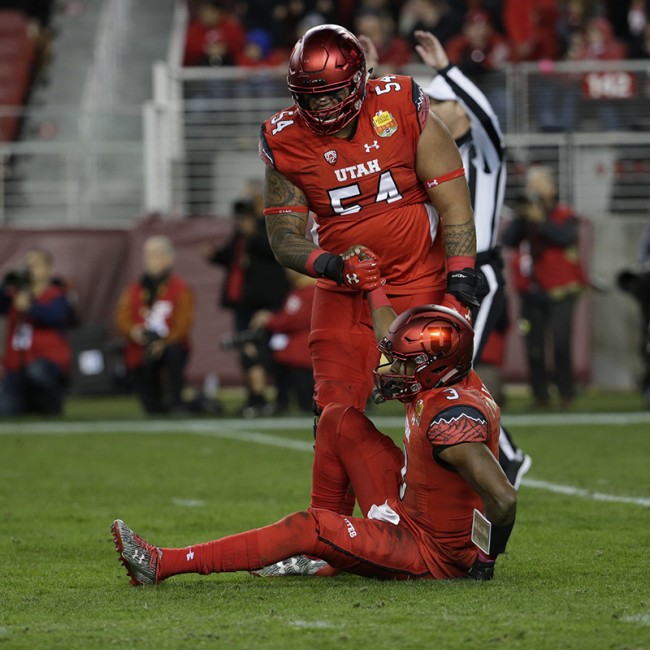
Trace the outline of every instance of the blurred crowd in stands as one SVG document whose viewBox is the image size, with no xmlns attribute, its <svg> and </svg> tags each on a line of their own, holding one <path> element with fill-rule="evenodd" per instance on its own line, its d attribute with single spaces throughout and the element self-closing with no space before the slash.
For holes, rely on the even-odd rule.
<svg viewBox="0 0 650 650">
<path fill-rule="evenodd" d="M 19 107 L 26 103 L 33 79 L 44 69 L 51 56 L 51 32 L 49 26 L 54 0 L 0 0 L 0 142 L 15 140 L 19 124 Z"/>
<path fill-rule="evenodd" d="M 610 60 L 650 57 L 650 37 L 649 4 L 647 0 L 427 0 L 294 0 L 271 3 L 261 0 L 187 0 L 191 19 L 188 28 L 184 61 L 185 66 L 259 66 L 285 63 L 295 41 L 309 28 L 322 23 L 339 23 L 359 35 L 367 35 L 376 46 L 381 66 L 398 66 L 420 62 L 414 52 L 414 30 L 431 31 L 445 47 L 452 62 L 471 75 L 498 70 L 508 62 Z"/>
</svg>

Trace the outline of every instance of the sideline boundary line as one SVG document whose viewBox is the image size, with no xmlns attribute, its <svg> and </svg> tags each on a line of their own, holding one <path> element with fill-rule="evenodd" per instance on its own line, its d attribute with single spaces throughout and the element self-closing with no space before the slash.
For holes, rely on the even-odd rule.
<svg viewBox="0 0 650 650">
<path fill-rule="evenodd" d="M 241 431 L 253 428 L 260 431 L 283 429 L 290 431 L 299 430 L 312 431 L 312 420 L 310 416 L 292 417 L 269 418 L 252 421 L 240 418 L 234 419 L 159 419 L 112 420 L 0 422 L 0 435 L 31 434 L 50 434 L 55 435 L 133 432 L 138 433 L 159 433 L 176 432 L 184 430 L 192 433 L 229 430 Z M 628 413 L 600 413 L 592 414 L 578 413 L 556 414 L 506 415 L 501 418 L 506 426 L 552 426 L 560 424 L 564 425 L 585 426 L 599 425 L 620 426 L 632 424 L 650 424 L 650 412 L 632 412 Z M 405 416 L 375 416 L 370 413 L 370 419 L 379 427 L 400 427 L 404 425 Z"/>
<path fill-rule="evenodd" d="M 140 434 L 178 434 L 180 429 L 191 434 L 237 441 L 241 441 L 305 452 L 313 452 L 313 445 L 310 441 L 298 440 L 256 431 L 249 430 L 252 422 L 239 420 L 166 420 L 164 421 L 110 421 L 88 422 L 38 422 L 10 424 L 6 423 L 0 424 L 0 436 L 19 435 L 73 435 Z M 523 478 L 522 485 L 529 488 L 545 490 L 554 493 L 597 501 L 628 504 L 650 507 L 650 498 L 630 497 L 589 491 L 585 489 L 528 478 Z M 306 429 L 310 423 L 300 418 L 286 418 L 255 422 L 255 429 L 285 428 L 289 430 Z M 376 424 L 386 426 L 400 426 L 405 419 L 401 417 L 375 418 Z M 607 416 L 604 421 L 592 415 L 589 424 L 622 424 L 614 417 L 620 414 L 601 414 Z M 646 420 L 650 422 L 650 414 L 639 413 L 648 416 Z M 645 419 L 640 418 L 637 422 L 644 423 Z"/>
</svg>

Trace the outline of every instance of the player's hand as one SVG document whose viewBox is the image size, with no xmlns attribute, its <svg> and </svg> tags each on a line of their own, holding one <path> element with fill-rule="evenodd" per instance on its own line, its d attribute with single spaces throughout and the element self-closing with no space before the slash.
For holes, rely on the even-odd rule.
<svg viewBox="0 0 650 650">
<path fill-rule="evenodd" d="M 378 53 L 373 41 L 367 36 L 362 34 L 357 36 L 358 39 L 363 49 L 366 60 L 366 67 L 369 72 L 377 67 L 378 63 Z"/>
<path fill-rule="evenodd" d="M 443 298 L 440 304 L 444 307 L 446 307 L 455 311 L 471 325 L 472 325 L 472 309 L 463 303 L 452 294 L 446 293 Z"/>
<path fill-rule="evenodd" d="M 13 305 L 17 312 L 26 312 L 30 309 L 32 302 L 32 296 L 30 290 L 20 290 L 14 294 L 13 299 Z"/>
<path fill-rule="evenodd" d="M 135 324 L 131 329 L 129 333 L 130 338 L 136 343 L 143 346 L 146 345 L 147 340 L 145 334 L 145 327 L 141 324 Z"/>
<path fill-rule="evenodd" d="M 443 69 L 449 65 L 449 59 L 440 41 L 430 32 L 421 30 L 416 30 L 414 34 L 418 42 L 415 49 L 422 59 L 424 63 L 437 70 Z"/>
<path fill-rule="evenodd" d="M 365 292 L 374 290 L 386 283 L 381 277 L 378 259 L 374 252 L 362 245 L 355 245 L 342 254 L 343 264 L 343 273 L 342 281 L 344 285 L 352 289 Z"/>
</svg>

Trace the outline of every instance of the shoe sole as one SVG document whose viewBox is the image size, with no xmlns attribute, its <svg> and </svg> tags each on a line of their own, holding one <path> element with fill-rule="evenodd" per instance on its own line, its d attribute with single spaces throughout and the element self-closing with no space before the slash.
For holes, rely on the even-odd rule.
<svg viewBox="0 0 650 650">
<path fill-rule="evenodd" d="M 119 523 L 124 523 L 119 520 L 115 520 L 111 526 L 114 544 L 119 556 L 119 560 L 125 568 L 128 576 L 130 579 L 130 584 L 133 586 L 143 586 L 145 584 L 135 578 L 130 569 L 129 564 L 123 554 L 124 548 L 119 529 Z"/>
<path fill-rule="evenodd" d="M 336 576 L 339 572 L 339 570 L 324 562 L 322 562 L 323 566 L 322 566 L 312 573 L 303 573 L 299 571 L 293 571 L 286 573 L 281 573 L 275 567 L 282 563 L 275 563 L 273 564 L 258 570 L 250 570 L 249 573 L 255 577 L 266 578 L 308 577 L 317 577 L 319 578 Z"/>
<path fill-rule="evenodd" d="M 265 579 L 269 578 L 271 579 L 294 578 L 328 578 L 337 576 L 339 573 L 339 569 L 329 566 L 317 570 L 315 573 L 306 575 L 297 573 L 293 574 L 268 574 L 262 573 L 262 570 L 251 570 L 247 573 L 255 577 Z"/>
<path fill-rule="evenodd" d="M 520 486 L 524 476 L 529 470 L 532 464 L 532 460 L 529 455 L 525 454 L 521 465 L 515 477 L 514 486 L 515 490 L 518 490 Z"/>
</svg>

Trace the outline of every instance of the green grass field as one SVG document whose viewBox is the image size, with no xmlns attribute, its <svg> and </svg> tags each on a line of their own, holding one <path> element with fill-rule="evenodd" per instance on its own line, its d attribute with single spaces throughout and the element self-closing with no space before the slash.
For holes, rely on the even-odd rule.
<svg viewBox="0 0 650 650">
<path fill-rule="evenodd" d="M 213 419 L 147 421 L 130 398 L 73 400 L 63 421 L 0 422 L 0 648 L 310 648 L 423 648 L 650 649 L 650 414 L 642 411 L 637 395 L 600 394 L 582 397 L 570 412 L 527 415 L 524 400 L 513 400 L 508 407 L 510 429 L 534 463 L 519 497 L 518 517 L 507 555 L 500 558 L 493 583 L 433 582 L 389 583 L 355 577 L 262 579 L 245 574 L 176 577 L 155 588 L 132 589 L 112 545 L 109 525 L 118 516 L 155 544 L 183 546 L 269 523 L 308 504 L 311 462 L 309 418 L 256 421 Z M 402 436 L 394 405 L 372 411 L 385 431 Z M 606 414 L 624 410 L 628 420 Z M 631 502 L 601 499 L 631 497 Z"/>
</svg>

